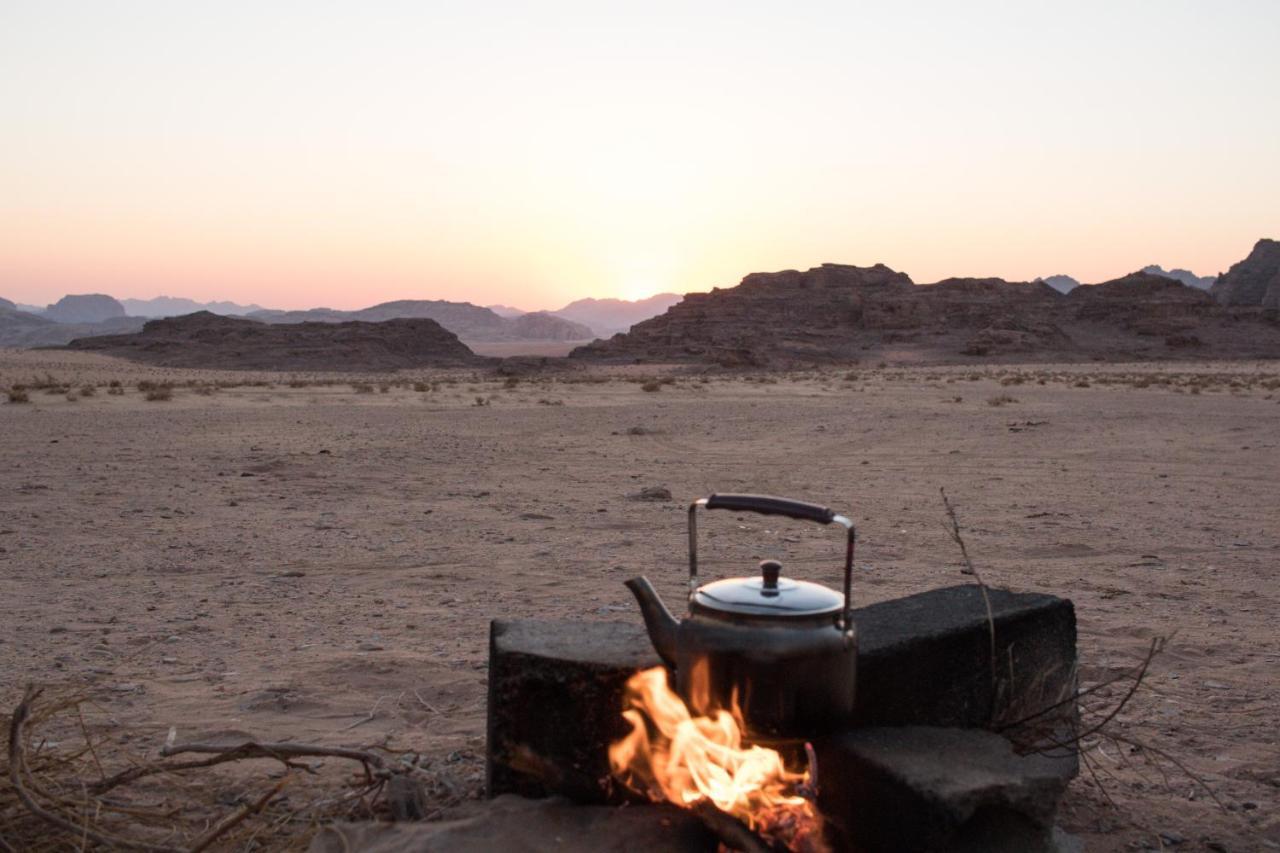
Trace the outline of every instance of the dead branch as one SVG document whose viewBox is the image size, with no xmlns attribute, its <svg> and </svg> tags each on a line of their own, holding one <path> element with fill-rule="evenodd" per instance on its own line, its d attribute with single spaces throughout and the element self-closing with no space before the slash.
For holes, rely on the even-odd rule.
<svg viewBox="0 0 1280 853">
<path fill-rule="evenodd" d="M 23 728 L 30 714 L 32 705 L 42 692 L 39 688 L 28 686 L 20 703 L 14 711 L 10 722 L 8 752 L 10 782 L 23 805 L 34 815 L 43 821 L 79 837 L 111 848 L 146 851 L 153 853 L 182 853 L 178 848 L 139 842 L 101 832 L 90 828 L 87 823 L 79 824 L 44 808 L 29 793 L 23 779 L 26 768 L 26 759 Z"/>
<path fill-rule="evenodd" d="M 222 820 L 196 841 L 190 849 L 190 853 L 200 853 L 210 847 L 217 839 L 252 815 L 261 811 L 269 801 L 277 795 L 291 779 L 290 775 L 285 777 L 255 802 L 245 806 Z"/>
<path fill-rule="evenodd" d="M 994 692 L 997 685 L 996 642 L 994 618 L 988 588 L 969 556 L 955 509 L 946 495 L 944 487 L 940 487 L 940 493 L 949 523 L 948 533 L 959 549 L 965 565 L 964 573 L 973 576 L 981 591 L 987 615 L 990 644 L 990 660 L 992 687 Z"/>
<path fill-rule="evenodd" d="M 367 751 L 342 747 L 330 747 L 294 742 L 268 742 L 246 741 L 236 745 L 202 743 L 198 742 L 170 745 L 161 748 L 160 755 L 167 757 L 188 753 L 211 754 L 217 759 L 214 763 L 252 758 L 271 758 L 286 763 L 288 758 L 319 757 L 338 757 L 361 762 L 368 768 L 384 769 L 384 762 L 381 756 Z"/>
</svg>

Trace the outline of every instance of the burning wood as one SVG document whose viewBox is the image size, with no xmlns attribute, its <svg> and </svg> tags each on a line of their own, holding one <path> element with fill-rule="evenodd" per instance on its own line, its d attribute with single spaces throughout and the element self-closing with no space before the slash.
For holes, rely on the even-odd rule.
<svg viewBox="0 0 1280 853">
<path fill-rule="evenodd" d="M 632 726 L 631 732 L 608 748 L 612 773 L 627 786 L 654 800 L 702 812 L 708 805 L 737 819 L 774 847 L 807 853 L 825 850 L 820 817 L 813 804 L 800 793 L 811 788 L 810 772 L 788 771 L 778 751 L 743 743 L 744 726 L 738 708 L 710 710 L 707 716 L 693 716 L 683 700 L 671 689 L 662 666 L 637 672 L 626 684 L 623 715 Z"/>
</svg>

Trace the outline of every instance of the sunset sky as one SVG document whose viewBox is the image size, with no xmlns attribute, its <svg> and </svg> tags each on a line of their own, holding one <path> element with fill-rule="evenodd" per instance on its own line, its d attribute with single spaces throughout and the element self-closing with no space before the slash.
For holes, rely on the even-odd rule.
<svg viewBox="0 0 1280 853">
<path fill-rule="evenodd" d="M 72 291 L 143 298 L 166 294 L 286 307 L 356 307 L 398 298 L 434 298 L 552 309 L 580 296 L 639 296 L 731 286 L 750 271 L 883 262 L 923 283 L 951 275 L 992 275 L 1018 280 L 1059 273 L 1098 282 L 1155 262 L 1213 275 L 1244 256 L 1259 237 L 1280 237 L 1280 2 L 720 3 L 239 2 L 0 1 L 0 297 L 42 305 Z"/>
</svg>

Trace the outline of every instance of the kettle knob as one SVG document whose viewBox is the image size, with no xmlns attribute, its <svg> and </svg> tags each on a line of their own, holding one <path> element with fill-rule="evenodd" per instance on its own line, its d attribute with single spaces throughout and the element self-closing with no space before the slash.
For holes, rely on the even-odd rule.
<svg viewBox="0 0 1280 853">
<path fill-rule="evenodd" d="M 775 560 L 765 560 L 760 562 L 759 566 L 763 577 L 763 590 L 770 591 L 775 595 L 777 594 L 778 582 L 782 568 L 781 563 Z"/>
</svg>

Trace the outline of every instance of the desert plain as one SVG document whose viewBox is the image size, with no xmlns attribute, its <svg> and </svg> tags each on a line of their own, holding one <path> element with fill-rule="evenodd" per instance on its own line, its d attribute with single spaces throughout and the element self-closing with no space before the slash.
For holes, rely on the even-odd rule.
<svg viewBox="0 0 1280 853">
<path fill-rule="evenodd" d="M 8 711 L 29 682 L 89 685 L 96 700 L 90 725 L 119 749 L 152 756 L 173 730 L 184 741 L 240 733 L 334 745 L 392 744 L 424 754 L 459 800 L 482 795 L 488 624 L 494 618 L 640 620 L 622 580 L 645 573 L 671 603 L 685 587 L 685 504 L 716 490 L 765 492 L 812 500 L 851 514 L 861 530 L 854 593 L 857 605 L 971 581 L 947 532 L 940 488 L 956 506 L 970 555 L 986 584 L 1068 597 L 1076 604 L 1082 688 L 1134 671 L 1156 638 L 1167 638 L 1136 692 L 1108 727 L 1126 739 L 1090 738 L 1083 745 L 1088 762 L 1065 799 L 1059 822 L 1093 849 L 1280 850 L 1280 586 L 1280 364 L 1266 362 L 831 368 L 769 373 L 700 372 L 689 368 L 577 366 L 504 375 L 490 370 L 417 371 L 373 376 L 165 370 L 86 353 L 0 350 L 0 387 L 27 384 L 28 402 L 0 402 L 1 703 Z M 778 557 L 787 574 L 835 585 L 842 555 L 832 532 L 812 526 L 722 513 L 705 521 L 703 564 L 708 575 L 746 575 L 762 557 Z M 1085 701 L 1085 721 L 1104 719 L 1124 692 L 1109 689 Z"/>
</svg>

